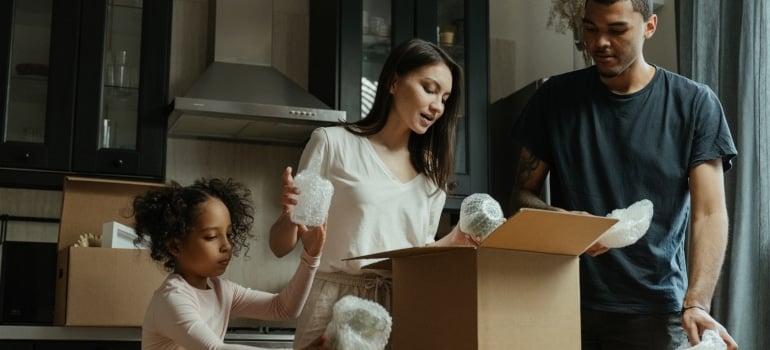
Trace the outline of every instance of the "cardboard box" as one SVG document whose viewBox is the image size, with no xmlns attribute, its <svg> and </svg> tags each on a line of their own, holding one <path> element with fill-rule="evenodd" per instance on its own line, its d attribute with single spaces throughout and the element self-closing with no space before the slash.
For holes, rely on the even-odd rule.
<svg viewBox="0 0 770 350">
<path fill-rule="evenodd" d="M 529 209 L 522 209 L 486 238 L 478 247 L 419 247 L 379 253 L 356 258 L 391 258 L 371 265 L 374 269 L 391 268 L 393 275 L 393 326 L 391 338 L 394 350 L 413 349 L 581 349 L 580 321 L 579 256 L 618 220 L 608 218 Z"/>
<path fill-rule="evenodd" d="M 115 249 L 95 247 L 71 247 L 83 233 L 101 233 L 104 222 L 116 221 L 128 226 L 132 223 L 131 210 L 133 197 L 164 184 L 75 177 L 67 177 L 64 182 L 62 211 L 59 235 L 54 323 L 58 325 L 75 326 L 141 326 L 146 308 L 152 295 L 167 274 L 160 266 L 150 259 L 148 250 L 135 249 Z"/>
</svg>

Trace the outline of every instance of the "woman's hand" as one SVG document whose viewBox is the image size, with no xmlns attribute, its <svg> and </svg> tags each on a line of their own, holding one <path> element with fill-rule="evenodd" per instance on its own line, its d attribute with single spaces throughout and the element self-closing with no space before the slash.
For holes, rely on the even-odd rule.
<svg viewBox="0 0 770 350">
<path fill-rule="evenodd" d="M 298 188 L 294 186 L 294 182 L 292 174 L 292 168 L 287 166 L 282 175 L 283 189 L 279 198 L 279 203 L 282 207 L 283 213 L 290 214 L 294 206 L 298 203 L 294 196 L 301 194 Z"/>
<path fill-rule="evenodd" d="M 270 229 L 270 250 L 278 257 L 283 257 L 292 251 L 296 245 L 303 228 L 291 222 L 291 213 L 294 207 L 298 202 L 294 197 L 300 193 L 298 188 L 294 186 L 291 167 L 286 167 L 281 177 L 283 184 L 279 202 L 282 208 L 282 212 Z"/>
<path fill-rule="evenodd" d="M 446 235 L 439 240 L 428 245 L 431 246 L 472 246 L 477 247 L 480 242 L 476 237 L 465 233 L 461 231 L 458 224 Z"/>
<path fill-rule="evenodd" d="M 298 225 L 298 234 L 306 252 L 311 256 L 315 257 L 320 255 L 325 241 L 327 225 L 325 220 L 322 225 L 318 227 L 307 228 L 305 225 Z"/>
</svg>

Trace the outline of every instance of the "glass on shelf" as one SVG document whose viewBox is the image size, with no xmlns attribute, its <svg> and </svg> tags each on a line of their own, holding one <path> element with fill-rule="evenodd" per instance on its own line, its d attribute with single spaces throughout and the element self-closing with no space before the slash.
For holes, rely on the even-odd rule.
<svg viewBox="0 0 770 350">
<path fill-rule="evenodd" d="M 106 29 L 103 58 L 102 93 L 102 114 L 100 118 L 100 147 L 106 148 L 135 149 L 139 107 L 140 68 L 142 21 L 142 10 L 143 2 L 139 0 L 108 0 L 105 19 Z"/>
<path fill-rule="evenodd" d="M 52 0 L 31 0 L 18 2 L 14 8 L 12 39 L 10 77 L 8 84 L 6 110 L 2 111 L 6 116 L 5 134 L 2 141 L 45 143 L 45 126 L 49 68 L 48 64 L 51 32 L 52 10 Z"/>
<path fill-rule="evenodd" d="M 143 1 L 141 0 L 108 0 L 108 4 L 118 7 L 139 8 L 143 8 Z"/>
<path fill-rule="evenodd" d="M 437 41 L 442 49 L 459 65 L 465 70 L 465 74 L 470 74 L 466 69 L 465 60 L 466 56 L 465 43 L 465 0 L 438 0 L 437 13 L 438 26 L 437 31 Z M 457 127 L 457 151 L 455 155 L 455 172 L 461 174 L 469 172 L 467 154 L 468 128 L 466 114 L 466 105 L 465 96 L 462 96 L 458 102 L 458 112 L 460 116 Z"/>
<path fill-rule="evenodd" d="M 373 103 L 377 85 L 378 78 L 386 58 L 390 51 L 392 45 L 391 32 L 391 7 L 390 2 L 375 0 L 363 0 L 362 23 L 362 61 L 361 84 L 361 118 L 364 118 L 369 112 Z"/>
</svg>

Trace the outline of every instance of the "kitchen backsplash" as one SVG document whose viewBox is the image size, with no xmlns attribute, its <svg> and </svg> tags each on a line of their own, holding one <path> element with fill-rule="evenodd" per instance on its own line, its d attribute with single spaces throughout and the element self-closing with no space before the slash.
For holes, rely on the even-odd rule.
<svg viewBox="0 0 770 350">
<path fill-rule="evenodd" d="M 250 241 L 248 257 L 243 254 L 232 261 L 224 277 L 256 289 L 275 292 L 280 290 L 292 276 L 299 262 L 299 247 L 291 254 L 282 258 L 275 257 L 269 249 L 268 242 L 270 227 L 281 211 L 278 201 L 282 185 L 281 175 L 286 166 L 296 167 L 302 150 L 296 147 L 271 146 L 258 144 L 169 138 L 167 157 L 167 179 L 190 185 L 198 177 L 230 177 L 243 183 L 251 189 L 255 208 L 254 223 L 252 231 L 255 237 Z M 233 322 L 234 327 L 265 323 L 243 320 Z"/>
<path fill-rule="evenodd" d="M 270 227 L 281 211 L 278 201 L 282 185 L 281 174 L 286 166 L 296 167 L 301 153 L 301 148 L 217 141 L 206 141 L 186 139 L 170 139 L 168 144 L 167 179 L 190 185 L 198 177 L 230 177 L 243 183 L 251 189 L 255 208 L 255 220 L 252 232 L 255 236 L 248 253 L 251 258 L 241 257 L 232 263 L 225 276 L 255 288 L 272 291 L 279 290 L 290 278 L 299 261 L 298 255 L 278 259 L 268 249 L 268 235 Z"/>
</svg>

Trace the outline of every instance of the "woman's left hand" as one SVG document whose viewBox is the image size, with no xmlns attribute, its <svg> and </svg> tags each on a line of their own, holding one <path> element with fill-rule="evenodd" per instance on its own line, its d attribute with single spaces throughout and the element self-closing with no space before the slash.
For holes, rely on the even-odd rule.
<svg viewBox="0 0 770 350">
<path fill-rule="evenodd" d="M 480 240 L 477 239 L 477 237 L 465 233 L 460 230 L 459 225 L 456 225 L 450 232 L 439 240 L 429 245 L 438 246 L 471 246 L 476 247 L 480 244 Z"/>
</svg>

